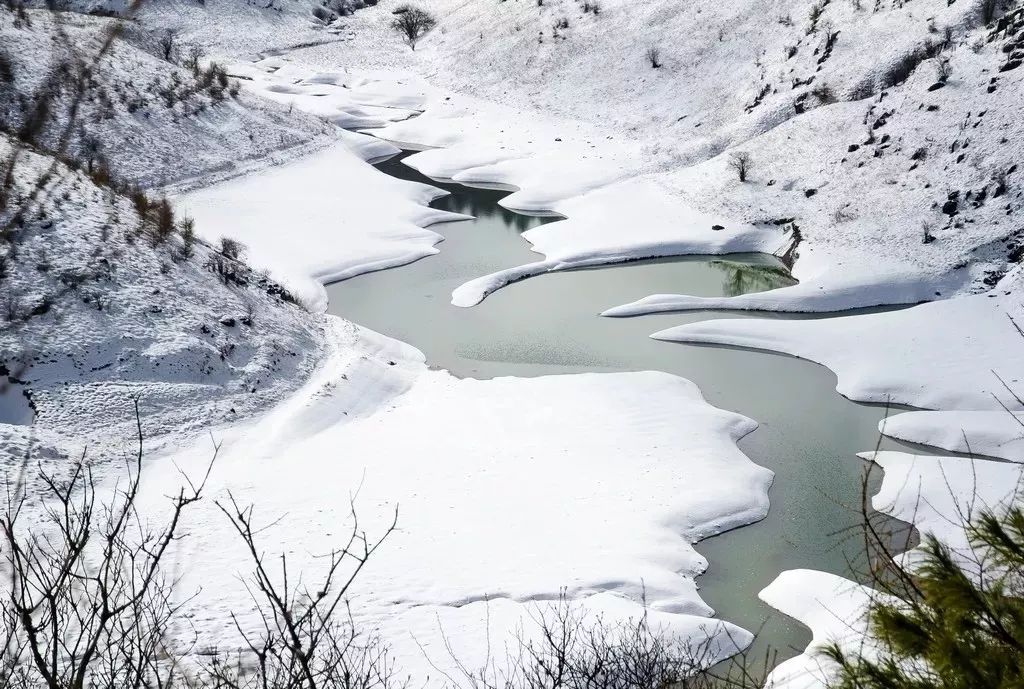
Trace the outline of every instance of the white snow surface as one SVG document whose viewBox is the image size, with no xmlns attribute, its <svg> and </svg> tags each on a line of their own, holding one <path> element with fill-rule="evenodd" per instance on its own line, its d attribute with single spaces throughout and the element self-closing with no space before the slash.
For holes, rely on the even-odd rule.
<svg viewBox="0 0 1024 689">
<path fill-rule="evenodd" d="M 837 391 L 851 399 L 868 402 L 902 404 L 928 409 L 969 409 L 980 410 L 1019 409 L 1020 403 L 1004 387 L 1000 378 L 1013 389 L 1024 387 L 1024 342 L 1011 319 L 1024 323 L 1020 300 L 1013 291 L 961 297 L 919 305 L 903 310 L 816 320 L 712 320 L 674 327 L 655 333 L 652 337 L 671 341 L 720 344 L 776 351 L 815 361 L 834 371 L 838 377 Z"/>
<path fill-rule="evenodd" d="M 440 24 L 413 53 L 387 27 L 394 0 L 326 25 L 311 20 L 307 2 L 256 5 L 218 0 L 199 4 L 174 0 L 149 6 L 141 19 L 149 29 L 172 28 L 229 65 L 246 90 L 278 103 L 244 98 L 205 115 L 154 112 L 156 147 L 145 148 L 146 125 L 126 118 L 122 165 L 151 184 L 237 175 L 239 160 L 324 145 L 312 115 L 426 150 L 408 161 L 428 175 L 515 189 L 506 206 L 567 216 L 529 233 L 538 261 L 473 281 L 455 291 L 452 302 L 467 307 L 512 280 L 551 270 L 670 254 L 760 250 L 795 257 L 796 287 L 723 301 L 662 294 L 608 312 L 609 316 L 698 307 L 822 311 L 955 297 L 904 311 L 811 322 L 716 321 L 663 331 L 659 338 L 775 349 L 818 361 L 837 371 L 840 392 L 857 399 L 986 412 L 1017 406 L 990 371 L 1016 386 L 1024 358 L 1007 313 L 1022 320 L 1012 261 L 1020 247 L 1021 171 L 1023 70 L 1000 72 L 1011 39 L 978 26 L 978 3 L 932 1 L 828 4 L 819 26 L 809 27 L 805 8 L 768 0 L 744 4 L 605 1 L 598 16 L 569 0 L 526 2 L 433 0 Z M 635 615 L 640 571 L 657 615 L 686 631 L 704 623 L 723 634 L 729 625 L 706 621 L 691 578 L 704 564 L 688 545 L 696 539 L 762 516 L 769 474 L 751 464 L 733 445 L 751 422 L 708 407 L 686 381 L 651 373 L 476 382 L 425 371 L 417 352 L 333 319 L 311 334 L 289 319 L 259 325 L 333 352 L 306 386 L 267 416 L 219 432 L 226 442 L 213 486 L 255 501 L 269 521 L 287 512 L 267 544 L 315 567 L 311 554 L 333 543 L 356 487 L 370 526 L 379 525 L 396 500 L 412 515 L 376 564 L 361 614 L 377 621 L 407 663 L 425 665 L 409 631 L 437 651 L 439 618 L 477 658 L 485 612 L 506 634 L 529 608 L 567 585 L 573 599 L 614 616 Z M 241 179 L 187 197 L 207 238 L 229 233 L 250 244 L 252 259 L 319 305 L 319 283 L 434 252 L 428 189 L 374 179 L 362 162 L 391 150 L 347 136 L 345 146 L 294 164 L 307 176 L 298 184 L 286 167 L 266 173 L 269 185 Z M 224 528 L 202 529 L 186 555 L 197 564 L 187 580 L 206 585 L 198 626 L 226 634 L 226 609 L 246 602 L 232 576 L 240 559 Z M 804 594 L 854 617 L 860 590 L 829 600 L 837 582 L 809 573 L 787 573 L 772 602 L 825 629 L 829 623 Z M 965 459 L 941 458 L 926 471 L 905 457 L 885 455 L 886 479 L 938 489 L 946 471 L 962 479 Z M 934 91 L 936 58 L 917 58 L 903 81 L 892 74 L 948 27 L 953 78 Z M 162 455 L 150 483 L 155 501 L 175 475 L 170 454 Z M 282 397 L 305 379 L 307 360 L 274 377 Z M 749 151 L 755 163 L 748 181 L 740 184 L 728 161 L 735 150 Z M 145 57 L 119 63 L 129 72 L 163 76 L 168 66 Z M 995 486 L 1020 467 L 985 465 L 971 472 Z M 169 343 L 157 337 L 145 356 L 179 354 L 188 337 Z M 210 448 L 198 445 L 173 458 L 195 469 Z M 551 531 L 547 510 L 524 511 L 523 504 L 561 510 L 565 532 Z M 662 48 L 664 66 L 654 71 L 642 58 L 648 45 Z M 15 428 L 3 439 L 6 447 L 22 448 L 25 434 Z M 160 169 L 171 158 L 188 158 L 188 169 Z M 903 492 L 884 508 L 906 515 Z M 232 394 L 240 378 L 231 363 L 225 376 Z M 916 437 L 940 445 L 934 426 Z M 939 534 L 938 512 L 921 523 Z M 208 503 L 194 517 L 215 523 Z M 290 132 L 281 114 L 304 123 Z M 425 570 L 440 560 L 446 577 Z M 494 516 L 523 518 L 526 528 Z M 955 216 L 941 209 L 956 198 Z M 922 243 L 925 225 L 935 241 Z"/>
<path fill-rule="evenodd" d="M 248 245 L 251 264 L 270 269 L 312 308 L 323 310 L 327 299 L 321 285 L 369 271 L 400 265 L 437 252 L 433 246 L 443 238 L 425 227 L 433 223 L 461 219 L 459 215 L 431 209 L 427 204 L 445 192 L 425 185 L 399 180 L 380 172 L 365 163 L 362 156 L 373 158 L 389 150 L 367 145 L 367 139 L 356 134 L 321 152 L 256 174 L 240 177 L 179 196 L 175 204 L 196 220 L 197 230 L 212 241 L 228 235 Z"/>
<path fill-rule="evenodd" d="M 519 626 L 532 633 L 526 614 L 564 593 L 572 603 L 611 622 L 640 615 L 643 594 L 657 624 L 694 641 L 712 636 L 723 652 L 748 642 L 750 635 L 724 621 L 706 619 L 713 612 L 700 600 L 693 578 L 708 565 L 690 544 L 765 516 L 772 473 L 753 464 L 734 444 L 756 426 L 747 418 L 709 406 L 691 382 L 660 372 L 472 380 L 426 369 L 419 351 L 337 319 L 332 353 L 304 388 L 263 418 L 214 433 L 223 445 L 208 492 L 220 499 L 230 489 L 242 504 L 256 504 L 259 524 L 280 521 L 259 536 L 266 553 L 287 552 L 291 567 L 313 581 L 320 553 L 345 540 L 352 495 L 362 530 L 379 535 L 398 508 L 398 530 L 359 577 L 353 606 L 361 621 L 378 628 L 394 647 L 401 667 L 419 680 L 432 673 L 430 663 L 452 670 L 441 636 L 442 629 L 469 668 L 483 664 L 486 653 L 488 615 L 493 648 L 503 648 Z M 247 572 L 243 548 L 211 501 L 204 502 L 189 516 L 190 533 L 177 556 L 189 563 L 180 591 L 201 588 L 193 620 L 200 632 L 230 643 L 230 611 L 241 612 L 245 625 L 256 625 L 236 576 Z M 155 506 L 178 479 L 178 471 L 198 472 L 212 453 L 209 441 L 154 459 L 146 480 Z"/>
<path fill-rule="evenodd" d="M 878 464 L 885 472 L 881 489 L 871 500 L 875 509 L 915 525 L 922 535 L 930 535 L 948 546 L 965 569 L 977 569 L 965 527 L 985 511 L 999 513 L 1007 505 L 1018 499 L 1024 469 L 1020 464 L 989 460 L 954 457 L 936 457 L 889 451 L 863 453 L 861 456 Z M 901 555 L 901 561 L 912 567 L 919 557 L 919 552 L 913 550 Z"/>
<path fill-rule="evenodd" d="M 823 29 L 810 30 L 803 12 L 784 3 L 760 2 L 736 10 L 705 1 L 687 4 L 607 2 L 597 16 L 566 0 L 543 4 L 440 1 L 431 4 L 441 23 L 413 52 L 387 53 L 395 38 L 374 18 L 391 7 L 386 0 L 346 24 L 363 38 L 297 49 L 277 56 L 301 73 L 360 73 L 352 64 L 397 70 L 405 82 L 410 71 L 430 79 L 421 115 L 373 130 L 379 136 L 415 147 L 440 147 L 409 160 L 422 172 L 470 183 L 501 184 L 517 190 L 503 203 L 521 210 L 587 214 L 584 232 L 552 222 L 527 236 L 543 259 L 470 282 L 455 292 L 453 303 L 469 306 L 507 282 L 550 270 L 675 253 L 711 253 L 756 249 L 781 254 L 791 247 L 793 221 L 801 232 L 794 273 L 802 284 L 764 295 L 702 301 L 683 295 L 658 295 L 614 315 L 673 309 L 713 308 L 830 311 L 892 303 L 912 303 L 985 290 L 1011 266 L 1022 190 L 1017 182 L 1021 124 L 1012 107 L 1024 88 L 1020 70 L 1002 71 L 1004 38 L 979 26 L 976 6 L 928 0 L 910 7 L 882 2 L 871 9 L 827 6 L 820 24 L 838 35 L 827 50 Z M 956 76 L 933 91 L 936 58 L 925 59 L 921 51 L 946 28 L 952 37 L 945 54 Z M 750 153 L 755 163 L 746 184 L 738 182 L 728 160 L 736 149 Z M 646 65 L 636 35 L 661 48 L 665 64 L 657 71 Z M 958 199 L 952 216 L 941 210 L 952 193 Z M 659 221 L 660 209 L 671 209 L 672 223 Z M 925 223 L 936 241 L 921 244 Z M 1001 175 L 1013 183 L 1002 189 L 993 181 Z M 562 16 L 571 28 L 551 31 Z M 892 76 L 908 63 L 906 80 Z M 710 228 L 723 225 L 725 238 Z"/>
<path fill-rule="evenodd" d="M 954 410 L 950 411 L 914 411 L 891 416 L 879 423 L 879 430 L 888 436 L 911 442 L 927 445 L 965 454 L 1000 458 L 1024 464 L 1024 414 L 1005 410 L 991 411 Z"/>
<path fill-rule="evenodd" d="M 207 267 L 212 248 L 198 241 L 190 257 L 182 257 L 182 242 L 177 233 L 157 243 L 149 231 L 140 230 L 139 216 L 129 200 L 96 186 L 88 176 L 56 164 L 52 178 L 32 208 L 32 217 L 17 230 L 17 252 L 5 251 L 5 319 L 0 331 L 0 363 L 19 379 L 36 410 L 35 425 L 28 427 L 0 425 L 0 434 L 18 448 L 23 427 L 57 448 L 90 446 L 90 458 L 97 460 L 135 434 L 132 396 L 139 396 L 146 439 L 180 439 L 216 423 L 225 423 L 263 410 L 300 385 L 322 356 L 323 320 L 282 299 L 274 282 L 241 267 L 244 284 L 225 285 Z M 22 151 L 17 169 L 15 193 L 25 194 L 54 162 L 48 156 Z M 21 460 L 24 454 L 3 452 L 0 459 L 6 468 Z M 8 138 L 0 136 L 0 160 L 11 151 Z"/>
<path fill-rule="evenodd" d="M 767 587 L 758 594 L 761 599 L 781 612 L 799 621 L 812 631 L 812 639 L 804 652 L 779 664 L 766 679 L 765 689 L 825 689 L 835 670 L 834 664 L 819 653 L 825 646 L 834 643 L 847 648 L 860 648 L 867 625 L 865 615 L 869 604 L 877 594 L 872 589 L 836 575 L 815 570 L 799 569 L 784 571 Z"/>
</svg>

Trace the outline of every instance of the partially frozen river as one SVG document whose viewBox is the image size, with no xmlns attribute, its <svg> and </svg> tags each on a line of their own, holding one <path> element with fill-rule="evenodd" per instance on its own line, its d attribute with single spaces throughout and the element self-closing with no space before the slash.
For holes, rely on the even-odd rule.
<svg viewBox="0 0 1024 689">
<path fill-rule="evenodd" d="M 469 310 L 450 305 L 451 291 L 471 278 L 538 259 L 520 233 L 545 221 L 507 211 L 496 204 L 505 192 L 438 183 L 405 166 L 396 158 L 378 166 L 392 176 L 436 185 L 453 193 L 433 203 L 435 207 L 476 216 L 475 220 L 432 226 L 445 237 L 438 254 L 403 267 L 368 274 L 329 286 L 330 312 L 413 345 L 425 353 L 428 363 L 462 377 L 530 376 L 598 371 L 662 370 L 695 381 L 711 404 L 753 417 L 761 426 L 740 443 L 752 460 L 776 472 L 769 516 L 761 522 L 706 541 L 696 546 L 711 562 L 709 571 L 698 580 L 703 597 L 723 618 L 760 633 L 758 646 L 778 649 L 781 659 L 803 649 L 810 637 L 803 627 L 759 602 L 756 594 L 783 570 L 806 567 L 849 575 L 847 563 L 857 557 L 859 540 L 839 537 L 836 532 L 857 522 L 863 464 L 854 453 L 875 448 L 878 438 L 877 425 L 885 410 L 848 401 L 835 391 L 835 376 L 824 367 L 785 356 L 726 348 L 683 345 L 649 339 L 648 334 L 670 326 L 709 318 L 740 317 L 735 314 L 663 314 L 627 319 L 601 318 L 599 311 L 658 292 L 713 296 L 766 290 L 792 283 L 784 267 L 773 257 L 754 255 L 650 260 L 610 267 L 547 274 L 507 286 Z"/>
</svg>

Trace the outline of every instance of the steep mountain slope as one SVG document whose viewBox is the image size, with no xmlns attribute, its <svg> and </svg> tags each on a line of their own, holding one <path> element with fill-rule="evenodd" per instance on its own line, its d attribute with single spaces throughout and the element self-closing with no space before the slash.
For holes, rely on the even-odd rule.
<svg viewBox="0 0 1024 689">
<path fill-rule="evenodd" d="M 18 173 L 5 198 L 14 201 L 0 214 L 3 311 L 0 326 L 0 364 L 30 399 L 35 412 L 35 429 L 66 436 L 76 444 L 95 444 L 99 454 L 134 437 L 133 399 L 138 397 L 148 438 L 206 428 L 212 423 L 240 418 L 265 407 L 301 383 L 318 361 L 326 331 L 323 321 L 290 301 L 287 291 L 225 252 L 187 237 L 184 218 L 168 229 L 159 206 L 142 209 L 127 198 L 97 184 L 84 172 L 71 170 L 41 154 L 23 151 L 19 158 Z M 0 159 L 7 160 L 12 142 L 0 138 Z M 42 192 L 30 204 L 25 201 L 37 186 Z"/>
</svg>

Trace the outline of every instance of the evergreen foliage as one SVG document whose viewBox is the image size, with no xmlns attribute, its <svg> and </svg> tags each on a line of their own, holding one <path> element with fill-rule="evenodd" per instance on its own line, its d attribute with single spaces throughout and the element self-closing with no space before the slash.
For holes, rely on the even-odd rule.
<svg viewBox="0 0 1024 689">
<path fill-rule="evenodd" d="M 1004 513 L 987 512 L 968 526 L 972 553 L 955 552 L 929 535 L 922 544 L 923 560 L 915 566 L 901 597 L 882 595 L 874 599 L 868 612 L 873 641 L 853 652 L 831 645 L 824 654 L 839 664 L 839 673 L 829 689 L 1009 689 L 1024 686 L 1024 510 L 1015 506 Z"/>
</svg>

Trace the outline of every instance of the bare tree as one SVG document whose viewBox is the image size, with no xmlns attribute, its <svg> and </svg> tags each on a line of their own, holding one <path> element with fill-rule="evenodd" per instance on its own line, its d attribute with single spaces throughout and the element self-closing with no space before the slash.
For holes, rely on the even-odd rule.
<svg viewBox="0 0 1024 689">
<path fill-rule="evenodd" d="M 403 5 L 394 11 L 395 16 L 391 24 L 391 28 L 402 34 L 409 45 L 414 50 L 419 39 L 436 25 L 436 20 L 428 11 L 409 5 Z"/>
<path fill-rule="evenodd" d="M 653 46 L 646 49 L 645 56 L 652 68 L 657 69 L 663 65 L 660 61 L 660 52 L 659 48 Z"/>
<path fill-rule="evenodd" d="M 768 672 L 774 664 L 774 654 L 769 654 L 764 667 L 757 670 L 742 653 L 722 665 L 718 663 L 741 644 L 726 634 L 724 638 L 707 632 L 702 636 L 681 638 L 652 622 L 645 605 L 634 618 L 610 622 L 599 614 L 590 614 L 569 599 L 563 589 L 557 600 L 540 606 L 528 616 L 525 630 L 521 628 L 501 659 L 488 653 L 479 668 L 470 667 L 457 657 L 448 639 L 441 630 L 445 648 L 454 666 L 454 672 L 439 668 L 428 655 L 427 660 L 440 675 L 448 689 L 648 689 L 664 687 L 683 689 L 761 689 Z M 492 646 L 488 637 L 487 648 Z"/>
<path fill-rule="evenodd" d="M 219 252 L 225 257 L 232 260 L 242 260 L 246 251 L 246 247 L 242 242 L 226 236 L 221 236 L 220 243 Z"/>
<path fill-rule="evenodd" d="M 740 182 L 746 182 L 750 170 L 753 164 L 752 158 L 749 152 L 743 151 L 731 153 L 728 160 L 729 167 L 736 171 Z"/>
<path fill-rule="evenodd" d="M 158 43 L 162 58 L 167 61 L 173 62 L 173 58 L 176 51 L 176 46 L 177 32 L 173 29 L 168 29 L 158 38 Z"/>
<path fill-rule="evenodd" d="M 261 529 L 254 527 L 252 506 L 242 507 L 230 493 L 227 500 L 216 503 L 245 545 L 254 568 L 252 577 L 245 584 L 252 598 L 262 628 L 257 634 L 245 628 L 233 613 L 233 621 L 246 646 L 244 662 L 232 665 L 217 657 L 207 670 L 216 686 L 234 689 L 274 687 L 304 689 L 393 689 L 407 684 L 399 678 L 388 648 L 376 634 L 360 629 L 353 619 L 347 598 L 357 577 L 370 558 L 397 526 L 397 508 L 391 524 L 380 537 L 372 540 L 361 530 L 353 502 L 351 514 L 353 525 L 347 543 L 325 556 L 324 572 L 313 587 L 303 583 L 302 577 L 291 572 L 285 554 L 268 561 L 255 540 Z"/>
<path fill-rule="evenodd" d="M 143 452 L 141 419 L 136 400 L 137 450 L 127 461 L 127 479 L 115 489 L 113 502 L 104 505 L 97 500 L 96 481 L 84 455 L 62 477 L 39 467 L 42 500 L 34 507 L 41 512 L 42 523 L 21 524 L 28 497 L 25 466 L 8 490 L 8 504 L 0 525 L 10 583 L 3 605 L 7 651 L 7 674 L 27 687 L 42 686 L 52 689 L 81 689 L 92 686 L 122 687 L 167 686 L 175 672 L 174 657 L 165 640 L 168 627 L 185 602 L 172 598 L 173 584 L 161 567 L 172 543 L 178 538 L 183 513 L 201 497 L 210 468 L 197 484 L 190 481 L 171 498 L 170 514 L 162 526 L 154 528 L 137 511 Z"/>
</svg>

